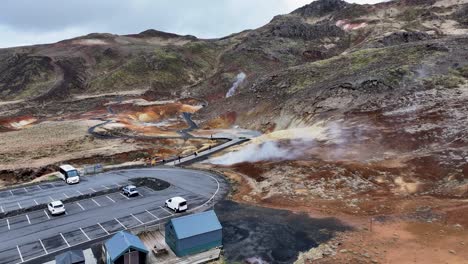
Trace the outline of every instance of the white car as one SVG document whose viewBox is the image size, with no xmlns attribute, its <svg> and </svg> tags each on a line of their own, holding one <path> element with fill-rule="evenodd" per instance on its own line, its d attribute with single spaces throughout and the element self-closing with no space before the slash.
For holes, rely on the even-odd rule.
<svg viewBox="0 0 468 264">
<path fill-rule="evenodd" d="M 60 201 L 54 201 L 48 204 L 48 210 L 51 215 L 56 215 L 63 214 L 65 213 L 65 209 L 64 204 Z"/>
<path fill-rule="evenodd" d="M 187 207 L 187 202 L 184 198 L 180 197 L 173 197 L 173 198 L 166 200 L 165 205 L 168 208 L 174 211 L 175 212 L 182 212 L 187 210 L 188 206 Z"/>
</svg>

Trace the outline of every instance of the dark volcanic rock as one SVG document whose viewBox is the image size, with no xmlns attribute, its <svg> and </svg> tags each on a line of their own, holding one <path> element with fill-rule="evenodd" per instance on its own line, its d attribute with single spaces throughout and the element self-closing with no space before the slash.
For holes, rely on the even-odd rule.
<svg viewBox="0 0 468 264">
<path fill-rule="evenodd" d="M 333 24 L 328 23 L 324 22 L 311 25 L 303 22 L 300 18 L 294 17 L 295 18 L 282 19 L 276 22 L 276 24 L 272 26 L 271 32 L 273 36 L 289 38 L 299 38 L 305 40 L 310 40 L 319 39 L 323 37 L 343 37 L 346 33 L 342 29 Z"/>
<path fill-rule="evenodd" d="M 131 35 L 129 36 L 136 37 L 152 37 L 171 38 L 186 38 L 195 40 L 198 39 L 194 36 L 189 35 L 183 36 L 177 34 L 165 32 L 153 29 L 148 29 L 150 30 L 147 30 L 135 35 Z"/>
<path fill-rule="evenodd" d="M 350 4 L 342 0 L 319 0 L 311 3 L 294 11 L 293 14 L 296 14 L 305 17 L 310 17 L 314 16 L 319 17 L 336 11 L 341 10 L 349 6 L 350 6 Z"/>
<path fill-rule="evenodd" d="M 453 16 L 454 19 L 460 23 L 466 26 L 468 26 L 468 4 L 466 5 L 465 5 L 454 13 Z"/>
<path fill-rule="evenodd" d="M 432 39 L 430 35 L 424 32 L 396 32 L 392 34 L 384 37 L 379 41 L 381 43 L 385 46 L 389 46 L 398 45 L 404 43 L 414 42 L 419 41 Z"/>
</svg>

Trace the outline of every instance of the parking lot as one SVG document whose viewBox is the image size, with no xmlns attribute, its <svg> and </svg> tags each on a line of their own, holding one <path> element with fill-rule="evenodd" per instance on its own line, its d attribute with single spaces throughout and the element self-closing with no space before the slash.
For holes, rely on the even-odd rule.
<svg viewBox="0 0 468 264">
<path fill-rule="evenodd" d="M 32 207 L 41 204 L 45 204 L 55 200 L 61 200 L 73 197 L 81 196 L 115 188 L 119 188 L 128 183 L 124 182 L 116 182 L 111 184 L 89 187 L 76 185 L 76 188 L 70 189 L 70 186 L 62 182 L 54 182 L 50 183 L 47 183 L 19 188 L 0 192 L 0 197 L 1 201 L 0 206 L 0 210 L 2 213 Z"/>
<path fill-rule="evenodd" d="M 171 185 L 168 189 L 156 191 L 144 186 L 138 188 L 141 195 L 129 198 L 118 192 L 102 195 L 65 204 L 66 214 L 58 216 L 51 216 L 47 210 L 38 210 L 6 218 L 0 219 L 0 234 L 5 240 L 0 242 L 0 264 L 7 263 L 21 263 L 77 245 L 108 236 L 119 231 L 147 224 L 165 223 L 170 217 L 176 216 L 173 212 L 163 207 L 166 199 L 175 196 L 182 196 L 188 200 L 189 209 L 193 209 L 207 202 L 217 194 L 221 195 L 219 182 L 213 178 L 201 175 L 197 177 L 192 174 L 189 182 L 187 170 L 182 170 L 180 178 L 185 184 L 180 183 L 171 179 L 177 179 L 174 175 L 166 176 Z M 109 182 L 91 187 L 76 185 L 71 186 L 60 183 L 54 184 L 41 184 L 41 187 L 26 186 L 26 190 L 17 189 L 9 191 L 2 191 L 0 195 L 6 196 L 10 198 L 16 197 L 17 202 L 21 200 L 20 205 L 15 209 L 28 205 L 27 200 L 35 200 L 39 203 L 47 203 L 52 200 L 63 199 L 79 193 L 88 194 L 109 188 L 114 188 L 118 185 L 123 185 L 128 182 L 128 177 L 135 177 L 149 174 L 144 170 L 132 170 L 131 173 L 122 174 L 126 179 L 113 178 L 117 183 L 109 184 Z M 15 208 L 12 199 L 7 203 L 1 203 L 6 208 Z M 223 192 L 228 189 L 223 184 Z"/>
</svg>

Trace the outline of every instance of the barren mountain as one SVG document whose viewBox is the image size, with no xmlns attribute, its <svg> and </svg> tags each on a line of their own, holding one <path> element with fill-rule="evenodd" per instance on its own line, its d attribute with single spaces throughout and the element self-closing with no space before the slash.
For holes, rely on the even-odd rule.
<svg viewBox="0 0 468 264">
<path fill-rule="evenodd" d="M 468 0 L 398 0 L 372 5 L 351 4 L 341 0 L 317 0 L 289 14 L 277 16 L 261 28 L 242 32 L 218 39 L 201 39 L 151 30 L 132 35 L 93 34 L 52 44 L 0 49 L 0 137 L 15 142 L 25 129 L 55 126 L 56 122 L 75 120 L 73 136 L 68 139 L 62 131 L 60 145 L 80 144 L 75 155 L 60 159 L 61 152 L 40 153 L 39 158 L 55 156 L 47 161 L 27 155 L 27 147 L 14 146 L 15 154 L 0 153 L 3 169 L 46 166 L 65 160 L 78 162 L 80 158 L 99 160 L 108 149 L 100 139 L 83 138 L 87 128 L 96 123 L 96 119 L 114 121 L 100 128 L 107 135 L 176 135 L 185 123 L 179 114 L 190 112 L 201 129 L 193 131 L 193 135 L 209 135 L 243 128 L 260 131 L 263 135 L 229 153 L 231 149 L 201 166 L 225 172 L 238 184 L 232 198 L 243 202 L 330 215 L 359 216 L 386 216 L 447 225 L 468 227 L 466 204 L 468 190 Z M 132 146 L 131 151 L 162 148 L 150 154 L 165 156 L 187 153 L 206 146 L 201 140 L 188 147 L 180 141 L 152 143 L 128 140 L 114 144 Z M 468 259 L 467 253 L 438 255 L 432 249 L 460 243 L 452 240 L 422 248 L 421 263 L 436 259 L 444 263 L 461 263 Z M 394 252 L 411 255 L 413 248 L 390 247 L 387 254 L 375 254 L 375 260 L 384 263 L 395 259 Z M 362 263 L 358 257 L 352 261 L 328 263 Z M 111 147 L 114 154 L 125 152 L 121 148 Z M 14 158 L 21 157 L 22 167 L 13 162 Z M 420 239 L 421 233 L 407 235 Z M 177 149 L 168 152 L 172 142 Z M 466 237 L 466 231 L 460 231 L 460 236 Z M 360 224 L 368 218 L 360 218 Z"/>
</svg>

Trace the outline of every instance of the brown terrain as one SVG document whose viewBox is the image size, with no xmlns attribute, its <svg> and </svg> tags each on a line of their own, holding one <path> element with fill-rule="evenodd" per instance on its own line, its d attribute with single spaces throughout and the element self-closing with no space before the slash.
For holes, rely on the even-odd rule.
<svg viewBox="0 0 468 264">
<path fill-rule="evenodd" d="M 189 132 L 194 136 L 207 138 L 211 135 L 235 134 L 245 130 L 255 130 L 262 134 L 245 144 L 228 149 L 202 163 L 191 166 L 223 172 L 232 182 L 233 188 L 230 199 L 242 203 L 306 213 L 315 218 L 336 217 L 355 228 L 299 256 L 297 263 L 468 263 L 468 129 L 468 0 L 400 0 L 371 5 L 357 5 L 338 0 L 318 0 L 287 15 L 276 16 L 266 26 L 217 39 L 208 40 L 151 30 L 132 35 L 93 34 L 48 45 L 0 49 L 0 177 L 3 185 L 27 182 L 54 170 L 55 166 L 65 162 L 80 166 L 93 163 L 116 164 L 189 155 L 215 143 L 208 139 L 182 137 L 181 130 L 189 127 L 183 115 L 189 112 L 199 128 Z"/>
</svg>

